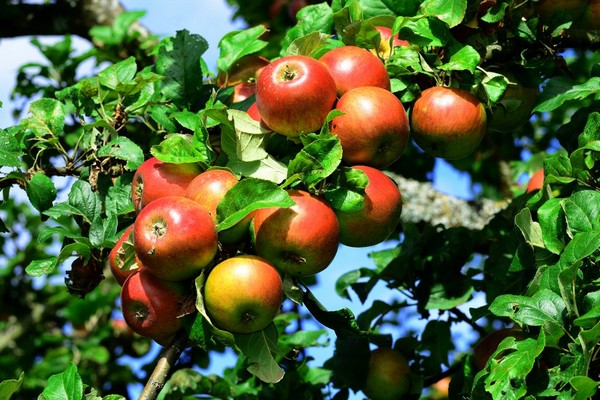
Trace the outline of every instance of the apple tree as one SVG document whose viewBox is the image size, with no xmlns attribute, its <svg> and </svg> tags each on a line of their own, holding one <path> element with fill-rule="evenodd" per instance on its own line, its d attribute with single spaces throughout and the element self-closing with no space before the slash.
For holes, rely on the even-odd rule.
<svg viewBox="0 0 600 400">
<path fill-rule="evenodd" d="M 143 13 L 112 9 L 94 10 L 94 2 L 56 2 L 54 12 L 73 24 L 54 45 L 32 41 L 47 61 L 21 66 L 13 94 L 18 123 L 0 128 L 1 231 L 0 398 L 122 399 L 137 393 L 143 399 L 217 398 L 414 399 L 595 398 L 599 382 L 600 300 L 600 119 L 600 1 L 423 0 L 228 1 L 247 25 L 210 44 L 199 33 L 181 29 L 171 37 L 153 36 L 138 22 Z M 431 183 L 442 162 L 470 178 L 473 198 L 465 200 L 442 194 Z M 36 4 L 1 2 L 1 36 L 27 34 L 22 18 L 37 21 Z M 331 281 L 321 273 L 353 246 L 369 254 L 368 265 L 349 265 Z M 234 352 L 237 362 L 215 375 L 201 373 L 223 353 Z M 69 34 L 81 35 L 95 45 L 89 52 L 77 53 Z M 203 57 L 209 45 L 219 47 L 217 70 L 211 70 Z M 69 24 L 46 24 L 31 24 L 29 34 L 44 34 Z M 327 305 L 332 295 L 348 300 L 353 306 L 339 309 Z M 76 73 L 90 60 L 98 67 L 87 77 Z M 316 287 L 325 287 L 331 296 L 317 296 Z M 314 358 L 318 350 L 329 355 L 320 363 Z M 106 18 L 80 18 L 94 12 Z"/>
</svg>

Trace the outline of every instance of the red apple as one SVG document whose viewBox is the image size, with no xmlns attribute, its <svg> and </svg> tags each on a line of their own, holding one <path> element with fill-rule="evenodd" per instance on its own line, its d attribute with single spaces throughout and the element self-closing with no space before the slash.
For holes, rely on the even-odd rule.
<svg viewBox="0 0 600 400">
<path fill-rule="evenodd" d="M 336 83 L 337 95 L 341 96 L 350 90 L 354 88 L 365 86 L 371 86 L 380 87 L 390 91 L 390 79 L 385 66 L 378 57 L 367 50 L 356 46 L 343 46 L 331 50 L 324 54 L 319 60 L 327 66 Z"/>
<path fill-rule="evenodd" d="M 379 348 L 372 351 L 370 356 L 367 376 L 363 391 L 371 400 L 395 400 L 402 399 L 410 390 L 410 367 L 406 358 L 399 352 L 390 348 Z"/>
<path fill-rule="evenodd" d="M 235 333 L 249 333 L 258 331 L 267 327 L 278 313 L 284 296 L 282 279 L 278 270 L 268 261 L 256 256 L 248 255 L 241 255 L 226 259 L 211 270 L 206 280 L 204 288 L 204 302 L 206 310 L 213 323 L 220 328 Z"/>
<path fill-rule="evenodd" d="M 217 223 L 217 207 L 227 192 L 239 182 L 237 178 L 231 171 L 220 169 L 212 169 L 199 174 L 195 179 L 191 181 L 187 189 L 185 196 L 193 200 L 197 203 L 210 214 L 215 224 Z M 247 217 L 234 226 L 218 233 L 218 237 L 221 242 L 226 243 L 234 243 L 240 241 L 247 233 L 253 216 L 251 212 Z"/>
<path fill-rule="evenodd" d="M 188 286 L 181 282 L 172 282 L 161 280 L 146 270 L 139 269 L 127 278 L 123 285 L 121 293 L 121 306 L 124 318 L 133 331 L 143 336 L 151 338 L 161 342 L 167 341 L 183 326 L 182 307 L 190 293 Z"/>
<path fill-rule="evenodd" d="M 145 269 L 161 279 L 175 281 L 196 277 L 215 257 L 217 250 L 217 234 L 215 224 L 210 214 L 194 201 L 182 196 L 168 196 L 157 199 L 146 206 L 137 217 L 134 226 L 134 242 L 136 254 Z"/>
<path fill-rule="evenodd" d="M 492 110 L 492 114 L 489 121 L 489 127 L 500 132 L 510 132 L 516 129 L 531 119 L 532 112 L 536 104 L 537 96 L 539 91 L 537 87 L 529 87 L 524 85 L 519 82 L 511 75 L 509 75 L 510 83 L 500 99 L 494 106 Z"/>
<path fill-rule="evenodd" d="M 516 341 L 522 340 L 526 337 L 520 328 L 505 328 L 492 332 L 486 336 L 477 343 L 473 350 L 475 365 L 477 371 L 484 369 L 489 359 L 497 349 L 499 344 L 507 337 L 514 337 Z M 503 357 L 501 353 L 499 357 Z"/>
<path fill-rule="evenodd" d="M 230 103 L 235 103 L 243 101 L 249 98 L 255 94 L 255 82 L 241 82 L 233 86 L 233 92 L 229 100 Z"/>
<path fill-rule="evenodd" d="M 152 201 L 163 196 L 174 195 L 183 196 L 190 181 L 202 171 L 201 167 L 195 163 L 176 164 L 163 162 L 153 157 L 142 163 L 134 175 L 132 183 L 132 199 L 136 212 L 140 212 L 142 208 Z"/>
<path fill-rule="evenodd" d="M 296 276 L 306 276 L 318 273 L 327 267 L 334 258 L 338 248 L 339 240 L 339 225 L 335 214 L 330 206 L 320 198 L 300 190 L 290 190 L 289 194 L 296 204 L 289 208 L 270 207 L 257 210 L 252 225 L 253 236 L 257 254 L 273 263 L 277 268 L 286 273 Z"/>
<path fill-rule="evenodd" d="M 393 36 L 393 39 L 391 39 L 392 35 L 392 29 L 388 27 L 384 26 L 375 26 L 375 28 L 380 34 L 380 41 L 379 45 L 377 49 L 371 49 L 370 51 L 374 54 L 385 60 L 388 59 L 392 52 L 393 48 L 401 46 L 410 46 L 409 42 L 405 40 L 399 39 L 397 34 Z M 390 43 L 390 38 L 391 40 L 391 46 Z"/>
<path fill-rule="evenodd" d="M 415 141 L 423 151 L 433 156 L 448 159 L 457 159 L 465 157 L 475 151 L 483 139 L 487 128 L 487 118 L 485 108 L 476 96 L 462 89 L 437 86 L 424 90 L 411 109 L 410 117 L 411 131 Z"/>
<path fill-rule="evenodd" d="M 315 59 L 305 56 L 287 56 L 279 59 L 266 66 L 258 78 L 256 86 L 256 102 L 259 113 L 266 124 L 274 131 L 289 137 L 294 137 L 319 130 L 323 124 L 327 115 L 332 109 L 336 99 L 336 89 L 335 82 L 326 66 Z"/>
<path fill-rule="evenodd" d="M 544 183 L 544 169 L 540 168 L 532 175 L 527 185 L 526 189 L 526 193 L 530 193 L 538 190 L 542 188 Z"/>
<path fill-rule="evenodd" d="M 395 95 L 387 90 L 377 87 L 359 87 L 348 92 L 339 99 L 335 108 L 345 113 L 331 120 L 331 132 L 339 137 L 343 150 L 343 161 L 349 165 L 367 165 L 382 169 L 390 165 L 401 156 L 407 145 L 410 129 L 407 115 L 403 105 Z"/>
<path fill-rule="evenodd" d="M 335 211 L 340 225 L 340 243 L 353 247 L 367 247 L 383 242 L 393 233 L 400 220 L 402 208 L 402 198 L 401 193 L 396 183 L 380 170 L 366 166 L 355 166 L 351 168 L 363 171 L 370 181 L 365 189 L 363 206 L 361 210 L 354 212 Z"/>
<path fill-rule="evenodd" d="M 135 255 L 133 248 L 133 243 L 132 234 L 134 226 L 133 224 L 127 228 L 119 238 L 115 245 L 110 252 L 108 259 L 110 270 L 118 283 L 122 286 L 127 277 L 133 273 L 141 264 Z M 124 248 L 123 245 L 127 241 L 131 247 L 128 249 Z"/>
</svg>

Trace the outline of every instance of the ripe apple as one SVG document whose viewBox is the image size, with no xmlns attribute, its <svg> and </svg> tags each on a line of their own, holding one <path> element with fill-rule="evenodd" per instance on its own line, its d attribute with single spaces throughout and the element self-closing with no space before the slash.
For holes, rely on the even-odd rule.
<svg viewBox="0 0 600 400">
<path fill-rule="evenodd" d="M 390 348 L 377 348 L 371 352 L 369 362 L 367 376 L 363 391 L 371 400 L 396 400 L 401 399 L 409 392 L 411 384 L 410 379 L 410 367 L 404 355 L 397 351 Z"/>
<path fill-rule="evenodd" d="M 347 92 L 339 100 L 335 108 L 345 113 L 331 120 L 331 132 L 337 135 L 343 148 L 343 161 L 349 165 L 368 165 L 380 169 L 387 167 L 400 157 L 407 145 L 410 129 L 407 115 L 404 107 L 398 98 L 392 93 L 387 90 L 377 87 L 360 87 Z"/>
<path fill-rule="evenodd" d="M 489 127 L 501 132 L 509 132 L 513 131 L 528 121 L 536 104 L 537 96 L 539 91 L 537 87 L 528 87 L 516 81 L 512 75 L 508 76 L 512 83 L 508 85 L 500 100 L 496 103 L 492 110 L 492 114 L 489 123 Z"/>
<path fill-rule="evenodd" d="M 229 99 L 229 103 L 235 103 L 243 101 L 249 98 L 255 94 L 255 82 L 241 82 L 233 86 L 233 92 Z"/>
<path fill-rule="evenodd" d="M 390 91 L 390 79 L 385 66 L 378 57 L 367 50 L 356 46 L 342 46 L 331 50 L 324 54 L 319 60 L 327 66 L 336 83 L 337 95 L 341 96 L 350 90 L 354 88 L 365 86 L 371 86 L 380 87 Z"/>
<path fill-rule="evenodd" d="M 473 350 L 475 365 L 477 371 L 484 369 L 489 359 L 497 349 L 499 344 L 507 337 L 514 337 L 516 341 L 522 340 L 526 337 L 520 328 L 505 328 L 493 332 L 487 335 L 476 344 Z"/>
<path fill-rule="evenodd" d="M 397 34 L 392 37 L 390 47 L 390 39 L 392 36 L 392 29 L 388 27 L 384 26 L 375 26 L 375 29 L 379 32 L 380 36 L 380 41 L 379 46 L 375 49 L 371 49 L 370 51 L 384 60 L 388 59 L 392 52 L 393 48 L 401 46 L 410 46 L 409 42 L 405 40 L 399 39 Z"/>
<path fill-rule="evenodd" d="M 145 269 L 139 269 L 129 276 L 124 283 L 121 292 L 121 306 L 124 318 L 133 331 L 143 336 L 162 342 L 168 340 L 183 326 L 182 311 L 182 306 L 191 292 L 187 285 L 182 282 L 172 282 L 159 279 Z"/>
<path fill-rule="evenodd" d="M 530 193 L 538 190 L 542 188 L 544 183 L 544 169 L 540 168 L 532 175 L 527 185 L 526 189 L 526 193 Z"/>
<path fill-rule="evenodd" d="M 217 207 L 227 192 L 239 182 L 237 178 L 231 171 L 220 169 L 212 169 L 199 174 L 195 179 L 190 182 L 186 191 L 185 196 L 196 202 L 205 210 L 210 214 L 215 224 L 217 223 Z M 253 216 L 251 212 L 247 217 L 234 226 L 218 233 L 218 237 L 221 242 L 229 244 L 239 242 L 247 233 Z"/>
<path fill-rule="evenodd" d="M 310 57 L 298 55 L 280 58 L 264 68 L 256 83 L 256 102 L 259 113 L 266 124 L 274 131 L 289 137 L 296 137 L 303 133 L 310 133 L 320 129 L 336 100 L 336 90 L 335 81 L 324 64 Z"/>
<path fill-rule="evenodd" d="M 449 388 L 451 377 L 447 376 L 438 381 L 432 385 L 433 393 L 431 393 L 431 400 L 449 400 Z"/>
<path fill-rule="evenodd" d="M 252 225 L 251 229 L 257 254 L 273 263 L 279 270 L 292 275 L 301 277 L 318 273 L 327 267 L 334 258 L 338 248 L 339 240 L 339 225 L 335 213 L 327 203 L 318 197 L 301 190 L 290 190 L 289 195 L 296 204 L 289 208 L 270 207 L 257 210 Z"/>
<path fill-rule="evenodd" d="M 204 288 L 204 302 L 206 310 L 213 323 L 218 327 L 234 333 L 249 333 L 258 331 L 267 327 L 278 313 L 284 296 L 282 279 L 278 270 L 268 261 L 257 256 L 249 255 L 239 255 L 225 260 L 214 267 L 210 272 L 206 280 Z"/>
<path fill-rule="evenodd" d="M 215 223 L 209 213 L 194 201 L 182 196 L 168 196 L 157 199 L 146 206 L 137 217 L 134 226 L 134 243 L 136 254 L 144 269 L 149 271 L 160 279 L 175 281 L 183 280 L 194 277 L 213 260 L 216 254 L 218 245 Z"/>
<path fill-rule="evenodd" d="M 340 243 L 353 247 L 362 247 L 371 246 L 382 242 L 389 237 L 399 223 L 402 209 L 402 198 L 401 193 L 396 183 L 380 170 L 366 166 L 355 166 L 351 167 L 362 171 L 368 176 L 369 182 L 365 189 L 363 206 L 360 211 L 352 212 L 335 211 L 340 225 Z"/>
<path fill-rule="evenodd" d="M 135 255 L 133 248 L 133 241 L 131 241 L 131 247 L 130 251 L 124 248 L 123 244 L 130 241 L 130 237 L 134 227 L 133 223 L 123 232 L 110 252 L 108 259 L 110 271 L 120 286 L 122 286 L 127 277 L 132 274 L 135 270 L 141 266 L 141 264 Z"/>
<path fill-rule="evenodd" d="M 140 212 L 142 208 L 152 201 L 163 196 L 174 195 L 178 195 L 183 196 L 190 181 L 202 171 L 201 167 L 195 163 L 176 164 L 163 162 L 154 157 L 152 157 L 142 163 L 134 175 L 132 183 L 132 199 L 136 212 Z"/>
<path fill-rule="evenodd" d="M 412 107 L 410 115 L 411 132 L 416 143 L 424 151 L 433 156 L 448 159 L 457 159 L 465 157 L 475 151 L 483 139 L 487 128 L 487 118 L 485 108 L 478 98 L 465 90 L 446 87 L 436 86 L 423 91 Z"/>
</svg>

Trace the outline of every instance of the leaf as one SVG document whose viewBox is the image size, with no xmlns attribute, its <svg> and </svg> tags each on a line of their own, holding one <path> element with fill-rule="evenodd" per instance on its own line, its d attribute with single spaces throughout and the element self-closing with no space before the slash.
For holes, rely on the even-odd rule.
<svg viewBox="0 0 600 400">
<path fill-rule="evenodd" d="M 90 227 L 89 236 L 90 242 L 92 246 L 99 249 L 110 246 L 110 239 L 115 237 L 117 233 L 118 221 L 116 215 L 112 215 L 106 218 L 98 218 L 94 221 Z"/>
<path fill-rule="evenodd" d="M 63 104 L 56 100 L 48 98 L 43 98 L 32 102 L 29 109 L 31 117 L 24 119 L 23 122 L 28 129 L 32 130 L 36 137 L 53 136 L 57 136 L 61 134 L 64 128 L 65 122 L 65 113 Z"/>
<path fill-rule="evenodd" d="M 468 45 L 465 45 L 457 41 L 452 41 L 448 47 L 448 61 L 439 67 L 441 69 L 447 71 L 456 71 L 467 70 L 473 74 L 475 71 L 481 59 L 479 53 L 472 47 Z"/>
<path fill-rule="evenodd" d="M 460 24 L 464 18 L 467 8 L 467 0 L 426 0 L 421 4 L 420 11 L 421 14 L 435 16 L 446 23 L 452 28 Z"/>
<path fill-rule="evenodd" d="M 40 396 L 41 399 L 54 400 L 79 400 L 83 398 L 83 384 L 81 378 L 78 373 L 77 368 L 72 362 L 63 373 L 53 375 L 49 378 L 43 391 Z"/>
<path fill-rule="evenodd" d="M 285 373 L 273 357 L 273 353 L 277 351 L 277 331 L 273 323 L 261 331 L 249 334 L 239 334 L 235 335 L 235 342 L 245 356 L 247 357 L 250 364 L 248 371 L 264 382 L 269 383 L 276 383 L 282 380 Z"/>
<path fill-rule="evenodd" d="M 600 227 L 600 192 L 592 190 L 584 190 L 573 193 L 569 198 L 564 201 L 563 207 L 571 237 L 578 233 L 590 231 Z"/>
<path fill-rule="evenodd" d="M 282 56 L 290 45 L 297 39 L 313 32 L 320 32 L 326 34 L 330 34 L 333 28 L 333 11 L 327 3 L 323 2 L 323 3 L 305 6 L 298 12 L 297 17 L 298 22 L 295 26 L 288 30 L 282 41 Z"/>
<path fill-rule="evenodd" d="M 210 160 L 208 152 L 199 151 L 195 145 L 192 135 L 186 134 L 169 134 L 159 145 L 154 145 L 151 149 L 151 154 L 155 157 L 164 162 L 171 163 L 194 163 L 196 162 L 209 163 Z"/>
<path fill-rule="evenodd" d="M 144 159 L 143 150 L 137 144 L 127 137 L 119 136 L 100 148 L 97 153 L 99 157 L 112 157 L 126 161 L 125 168 L 130 171 L 136 170 L 143 163 Z"/>
<path fill-rule="evenodd" d="M 0 166 L 11 167 L 20 167 L 22 163 L 19 158 L 25 153 L 20 149 L 19 142 L 14 135 L 10 134 L 7 130 L 0 129 Z"/>
<path fill-rule="evenodd" d="M 342 156 L 342 148 L 339 139 L 336 135 L 319 135 L 316 140 L 304 146 L 289 163 L 288 168 L 288 177 L 298 173 L 299 177 L 307 186 L 310 189 L 334 173 L 341 162 Z"/>
<path fill-rule="evenodd" d="M 91 186 L 88 182 L 81 180 L 77 180 L 72 186 L 68 196 L 68 201 L 69 205 L 80 211 L 82 215 L 86 218 L 86 221 L 90 224 L 98 218 L 101 218 L 102 208 L 102 203 L 98 194 L 92 190 Z"/>
<path fill-rule="evenodd" d="M 124 60 L 110 66 L 105 69 L 98 74 L 100 84 L 112 90 L 117 90 L 120 84 L 132 81 L 137 71 L 137 65 L 134 57 L 132 56 Z"/>
<path fill-rule="evenodd" d="M 555 254 L 560 254 L 565 245 L 565 240 L 566 222 L 562 204 L 564 199 L 553 198 L 547 201 L 539 208 L 537 212 L 539 223 L 541 228 L 544 245 L 548 250 Z"/>
<path fill-rule="evenodd" d="M 337 169 L 331 176 L 330 182 L 326 187 L 323 195 L 333 209 L 344 212 L 356 212 L 361 210 L 363 206 L 365 189 L 369 182 L 368 178 L 364 172 L 358 169 L 346 167 L 342 167 Z"/>
<path fill-rule="evenodd" d="M 544 248 L 544 244 L 542 236 L 542 232 L 540 224 L 532 220 L 531 212 L 529 208 L 525 208 L 515 216 L 515 222 L 516 226 L 520 229 L 526 242 L 532 246 Z"/>
<path fill-rule="evenodd" d="M 444 47 L 452 38 L 452 37 L 447 24 L 435 17 L 427 17 L 425 18 L 411 19 L 403 25 L 399 32 L 399 37 L 421 47 L 429 46 L 436 47 Z"/>
<path fill-rule="evenodd" d="M 201 35 L 191 34 L 186 30 L 179 30 L 170 43 L 164 43 L 159 49 L 156 64 L 157 72 L 165 77 L 162 83 L 161 92 L 168 98 L 181 110 L 187 108 L 195 112 L 201 108 L 201 103 L 203 80 L 202 71 L 200 63 L 202 54 L 208 49 L 208 43 Z"/>
<path fill-rule="evenodd" d="M 23 382 L 24 373 L 22 371 L 18 379 L 8 379 L 0 382 L 0 399 L 10 400 L 13 394 L 15 394 L 20 388 Z"/>
<path fill-rule="evenodd" d="M 242 57 L 259 51 L 268 45 L 268 42 L 258 39 L 267 32 L 267 28 L 263 25 L 257 25 L 248 29 L 240 31 L 233 31 L 226 34 L 219 42 L 220 55 L 217 61 L 217 66 L 220 71 L 227 71 Z"/>
<path fill-rule="evenodd" d="M 285 54 L 286 56 L 301 55 L 312 57 L 317 59 L 330 50 L 344 44 L 332 39 L 331 35 L 315 31 L 294 40 L 287 49 Z"/>
<path fill-rule="evenodd" d="M 600 228 L 592 231 L 584 232 L 576 234 L 573 238 L 567 245 L 561 255 L 559 262 L 562 268 L 566 268 L 579 261 L 592 255 L 600 249 Z"/>
<path fill-rule="evenodd" d="M 449 310 L 465 303 L 470 299 L 474 290 L 473 286 L 469 285 L 465 285 L 461 289 L 460 293 L 455 293 L 449 294 L 443 284 L 436 284 L 431 289 L 430 296 L 425 307 L 427 309 Z"/>
<path fill-rule="evenodd" d="M 583 147 L 591 142 L 596 142 L 600 140 L 600 113 L 596 112 L 589 114 L 584 130 L 578 137 L 578 146 Z"/>
<path fill-rule="evenodd" d="M 422 1 L 423 0 L 404 0 L 400 1 L 380 0 L 360 0 L 359 2 L 364 14 L 363 18 L 368 18 L 383 15 L 391 15 L 395 17 L 399 15 L 415 15 Z"/>
<path fill-rule="evenodd" d="M 217 207 L 217 229 L 219 232 L 232 227 L 244 218 L 251 212 L 261 208 L 272 207 L 292 207 L 295 203 L 286 191 L 274 183 L 266 180 L 251 178 L 247 178 L 240 181 L 227 192 Z"/>
<path fill-rule="evenodd" d="M 573 80 L 565 77 L 556 77 L 550 79 L 544 86 L 537 104 L 533 111 L 536 112 L 550 112 L 562 106 L 565 102 L 575 100 L 582 100 L 590 96 L 598 95 L 600 84 L 600 77 L 592 77 L 587 81 L 581 84 L 575 84 Z"/>
<path fill-rule="evenodd" d="M 570 383 L 576 391 L 576 394 L 573 398 L 573 400 L 585 400 L 593 397 L 597 392 L 598 387 L 600 383 L 595 381 L 587 376 L 575 376 L 570 379 L 569 383 Z"/>
<path fill-rule="evenodd" d="M 57 257 L 51 257 L 46 259 L 40 260 L 34 260 L 29 263 L 25 270 L 27 274 L 33 277 L 38 277 L 46 275 L 54 271 L 57 265 L 58 259 Z"/>
<path fill-rule="evenodd" d="M 563 313 L 566 308 L 564 301 L 558 294 L 546 289 L 542 289 L 535 293 L 532 297 L 512 295 L 501 295 L 496 298 L 489 307 L 491 312 L 496 315 L 502 317 L 508 317 L 519 323 L 534 326 L 554 325 L 562 329 L 563 323 Z"/>
<path fill-rule="evenodd" d="M 311 291 L 306 288 L 303 300 L 304 305 L 316 320 L 325 326 L 335 331 L 337 338 L 344 338 L 355 335 L 367 334 L 363 331 L 359 328 L 354 315 L 350 309 L 344 308 L 334 311 L 327 310 L 316 298 Z"/>
<path fill-rule="evenodd" d="M 56 198 L 57 194 L 57 190 L 52 181 L 49 177 L 42 173 L 37 173 L 32 176 L 30 180 L 26 182 L 26 192 L 31 203 L 38 211 L 43 212 L 52 207 L 53 202 Z"/>
<path fill-rule="evenodd" d="M 269 156 L 265 149 L 267 141 L 266 140 L 270 132 L 261 127 L 261 125 L 250 117 L 247 112 L 236 110 L 228 110 L 228 116 L 233 122 L 235 132 L 236 144 L 236 155 L 238 160 L 248 162 L 261 160 Z"/>
</svg>

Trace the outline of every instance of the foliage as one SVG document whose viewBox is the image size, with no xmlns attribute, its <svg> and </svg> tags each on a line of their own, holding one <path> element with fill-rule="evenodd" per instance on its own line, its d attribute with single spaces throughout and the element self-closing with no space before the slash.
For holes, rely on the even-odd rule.
<svg viewBox="0 0 600 400">
<path fill-rule="evenodd" d="M 121 399 L 133 382 L 144 382 L 127 363 L 135 359 L 148 374 L 154 367 L 154 358 L 142 358 L 151 348 L 150 340 L 131 333 L 115 313 L 119 288 L 105 268 L 106 257 L 121 233 L 136 217 L 130 198 L 133 172 L 150 155 L 170 163 L 194 163 L 231 169 L 242 181 L 218 207 L 219 230 L 226 230 L 260 207 L 291 205 L 283 189 L 301 187 L 325 196 L 337 209 L 350 210 L 361 206 L 366 180 L 342 165 L 339 141 L 324 127 L 293 142 L 271 133 L 245 114 L 249 101 L 230 104 L 231 87 L 219 87 L 216 76 L 230 71 L 243 56 L 320 55 L 334 47 L 348 44 L 373 49 L 381 38 L 374 25 L 388 25 L 412 46 L 397 47 L 385 62 L 395 92 L 408 110 L 423 89 L 439 83 L 476 92 L 490 114 L 513 79 L 541 88 L 533 117 L 508 134 L 490 130 L 478 151 L 450 165 L 470 175 L 479 197 L 511 201 L 482 229 L 402 222 L 387 248 L 370 253 L 374 265 L 351 268 L 335 282 L 325 282 L 341 296 L 365 304 L 380 284 L 392 290 L 394 301 L 377 301 L 357 316 L 348 308 L 332 311 L 312 294 L 313 279 L 287 279 L 284 310 L 266 330 L 248 335 L 233 335 L 213 327 L 202 306 L 203 274 L 196 281 L 198 314 L 185 329 L 194 345 L 185 350 L 159 398 L 174 399 L 201 393 L 218 398 L 347 398 L 364 383 L 370 346 L 393 346 L 411 359 L 411 399 L 429 395 L 428 387 L 445 376 L 451 376 L 451 398 L 589 398 L 595 396 L 599 366 L 597 352 L 600 339 L 600 207 L 600 90 L 599 57 L 580 43 L 572 43 L 569 16 L 541 21 L 531 3 L 501 0 L 485 11 L 478 1 L 418 1 L 342 0 L 305 6 L 295 18 L 264 14 L 272 2 L 230 2 L 252 26 L 226 35 L 220 43 L 219 71 L 209 71 L 202 57 L 208 45 L 202 36 L 182 30 L 136 57 L 118 59 L 118 48 L 134 42 L 127 28 L 140 14 L 127 14 L 112 26 L 90 31 L 99 47 L 76 57 L 69 36 L 51 46 L 34 41 L 48 63 L 22 66 L 14 96 L 30 101 L 27 114 L 17 125 L 0 129 L 0 186 L 3 190 L 0 230 L 3 250 L 0 289 L 4 308 L 0 316 L 0 393 L 2 398 Z M 524 331 L 524 340 L 505 339 L 482 371 L 475 371 L 471 355 L 455 352 L 456 331 L 465 323 L 479 335 L 502 325 L 516 325 Z M 388 171 L 427 182 L 435 162 L 412 145 Z M 202 376 L 194 367 L 208 365 L 212 354 L 234 347 L 239 361 L 220 376 Z M 544 188 L 525 194 L 521 177 L 544 165 Z M 94 76 L 76 79 L 76 71 L 85 59 L 106 63 Z M 316 365 L 306 351 L 329 345 L 335 352 L 323 365 Z M 420 329 L 403 329 L 404 323 L 419 320 Z"/>
</svg>

